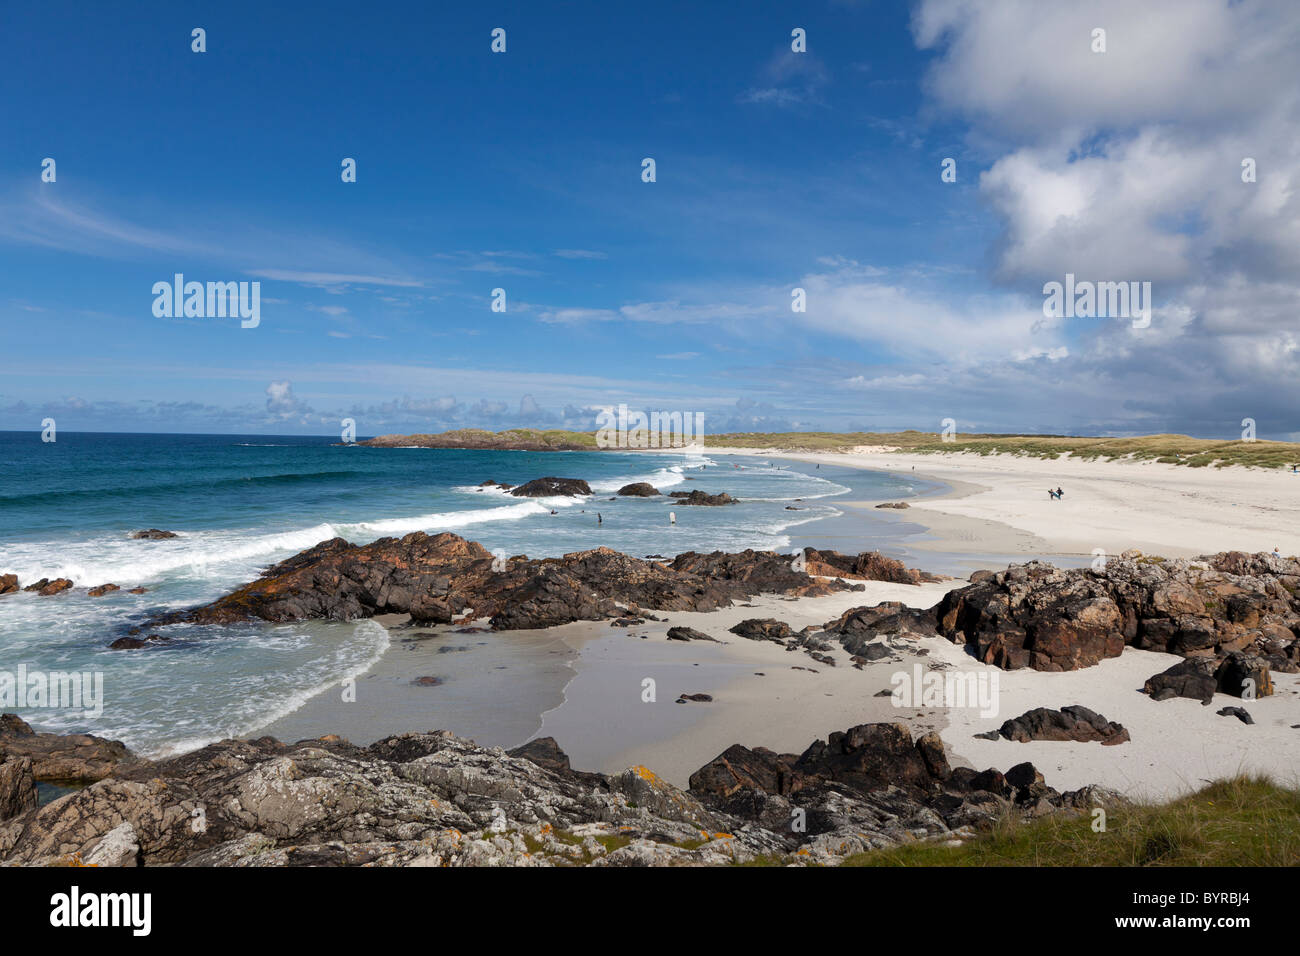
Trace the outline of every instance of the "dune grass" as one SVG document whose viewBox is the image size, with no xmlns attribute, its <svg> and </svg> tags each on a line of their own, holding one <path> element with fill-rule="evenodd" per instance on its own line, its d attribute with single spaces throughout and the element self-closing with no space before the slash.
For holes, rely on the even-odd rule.
<svg viewBox="0 0 1300 956">
<path fill-rule="evenodd" d="M 704 436 L 703 445 L 709 449 L 748 448 L 811 452 L 846 451 L 857 446 L 884 446 L 915 453 L 972 453 L 981 455 L 1008 454 L 1050 459 L 1067 454 L 1077 458 L 1149 460 L 1192 467 L 1241 465 L 1268 468 L 1300 467 L 1300 443 L 1257 440 L 1253 441 L 1200 439 L 1174 433 L 1126 437 L 1092 437 L 971 433 L 957 433 L 945 442 L 939 434 L 910 430 L 889 433 L 849 432 L 730 433 Z M 433 434 L 385 435 L 371 441 L 381 444 L 411 444 L 441 447 L 535 445 L 544 448 L 574 448 L 598 450 L 596 433 L 554 429 L 547 430 L 516 428 L 498 432 L 469 428 Z"/>
<path fill-rule="evenodd" d="M 1105 832 L 1094 832 L 1092 815 L 1054 815 L 1027 822 L 1004 818 L 990 831 L 954 847 L 928 841 L 850 856 L 843 861 L 844 866 L 1259 866 L 1293 867 L 1300 865 L 1300 790 L 1284 787 L 1264 776 L 1240 776 L 1215 782 L 1190 795 L 1166 804 L 1137 804 L 1106 810 Z"/>
</svg>

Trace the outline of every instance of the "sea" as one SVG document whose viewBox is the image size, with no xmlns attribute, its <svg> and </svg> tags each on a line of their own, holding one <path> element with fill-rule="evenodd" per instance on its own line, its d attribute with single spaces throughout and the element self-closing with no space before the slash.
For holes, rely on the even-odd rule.
<svg viewBox="0 0 1300 956">
<path fill-rule="evenodd" d="M 918 493 L 924 483 L 913 477 L 700 452 L 545 452 L 362 447 L 327 437 L 62 433 L 45 443 L 38 432 L 0 432 L 0 574 L 15 573 L 23 586 L 42 578 L 70 578 L 75 588 L 53 597 L 20 592 L 0 597 L 0 709 L 17 713 L 41 731 L 91 733 L 120 740 L 147 757 L 182 752 L 228 736 L 247 736 L 292 714 L 319 693 L 365 674 L 397 638 L 377 621 L 169 627 L 170 643 L 144 652 L 112 651 L 108 645 L 154 614 L 209 602 L 253 579 L 273 563 L 337 535 L 357 544 L 413 532 L 454 532 L 510 555 L 555 556 L 602 545 L 640 557 L 694 551 L 787 550 L 804 527 L 830 527 L 843 512 L 835 500 L 902 498 Z M 4 699 L 4 675 L 15 675 L 22 672 L 101 674 L 105 698 L 101 713 L 82 708 L 24 707 Z M 591 496 L 521 499 L 481 483 L 488 479 L 515 485 L 544 475 L 585 479 Z M 616 498 L 618 488 L 641 480 L 667 491 L 727 492 L 742 502 L 728 507 L 688 507 L 664 499 Z M 132 540 L 130 532 L 151 528 L 173 531 L 178 537 L 164 540 Z M 123 589 L 96 599 L 84 590 L 107 582 Z M 896 534 L 882 516 L 879 535 Z"/>
</svg>

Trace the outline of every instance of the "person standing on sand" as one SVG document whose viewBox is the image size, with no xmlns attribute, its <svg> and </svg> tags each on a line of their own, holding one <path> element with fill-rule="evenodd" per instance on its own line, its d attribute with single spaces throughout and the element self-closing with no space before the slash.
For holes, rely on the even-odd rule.
<svg viewBox="0 0 1300 956">
<path fill-rule="evenodd" d="M 1049 499 L 1055 500 L 1057 497 L 1057 492 L 1049 488 Z"/>
<path fill-rule="evenodd" d="M 1059 485 L 1056 491 L 1056 496 L 1058 500 L 1063 498 L 1063 491 Z"/>
</svg>

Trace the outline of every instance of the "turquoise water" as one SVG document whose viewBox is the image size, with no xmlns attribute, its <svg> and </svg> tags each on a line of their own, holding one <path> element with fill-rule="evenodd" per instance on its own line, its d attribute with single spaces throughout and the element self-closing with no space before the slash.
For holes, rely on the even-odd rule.
<svg viewBox="0 0 1300 956">
<path fill-rule="evenodd" d="M 357 543 L 417 531 L 452 531 L 513 555 L 552 556 L 602 545 L 636 555 L 789 547 L 791 529 L 837 516 L 834 499 L 850 492 L 848 484 L 761 460 L 729 460 L 704 454 L 581 452 L 549 453 L 343 447 L 329 438 L 61 433 L 53 444 L 34 433 L 0 433 L 0 573 L 17 573 L 23 585 L 45 576 L 72 578 L 76 590 L 48 598 L 19 593 L 0 598 L 0 670 L 92 671 L 104 674 L 104 713 L 91 719 L 83 710 L 10 707 L 40 729 L 89 732 L 117 738 L 147 754 L 187 749 L 224 736 L 249 734 L 329 686 L 364 673 L 390 645 L 390 634 L 375 621 L 167 628 L 173 644 L 137 652 L 110 651 L 106 645 L 154 612 L 208 602 L 257 576 L 265 566 L 336 535 Z M 514 484 L 547 475 L 585 479 L 594 491 L 589 498 L 522 499 L 475 487 L 487 478 Z M 743 504 L 721 508 L 686 507 L 652 499 L 609 499 L 618 487 L 647 480 L 663 491 L 699 489 L 736 495 Z M 910 485 L 901 477 L 859 472 L 852 493 L 880 498 L 907 495 Z M 139 542 L 127 534 L 143 527 L 176 531 L 177 539 Z M 125 590 L 98 598 L 86 597 L 84 588 L 112 582 Z M 142 596 L 124 593 L 137 585 L 149 589 Z"/>
</svg>

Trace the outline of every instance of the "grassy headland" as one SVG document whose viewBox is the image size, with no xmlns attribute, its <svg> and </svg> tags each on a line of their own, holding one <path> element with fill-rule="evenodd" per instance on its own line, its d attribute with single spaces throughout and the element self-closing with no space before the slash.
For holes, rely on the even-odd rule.
<svg viewBox="0 0 1300 956">
<path fill-rule="evenodd" d="M 1106 811 L 1105 832 L 1096 832 L 1092 815 L 1048 816 L 1028 822 L 1004 820 L 991 831 L 954 847 L 928 841 L 846 857 L 843 866 L 1261 866 L 1293 867 L 1300 864 L 1300 790 L 1284 787 L 1265 777 L 1241 776 L 1217 781 L 1192 794 L 1164 805 L 1135 804 Z"/>
<path fill-rule="evenodd" d="M 796 452 L 844 452 L 860 446 L 872 446 L 913 453 L 972 453 L 981 455 L 1010 454 L 1048 459 L 1068 455 L 1076 458 L 1116 460 L 1121 459 L 1148 460 L 1191 467 L 1239 465 L 1269 468 L 1289 468 L 1300 463 L 1300 444 L 1291 442 L 1200 439 L 1174 433 L 1126 437 L 1089 437 L 979 433 L 957 434 L 946 441 L 937 434 L 910 430 L 890 433 L 850 432 L 729 433 L 706 436 L 703 443 L 707 448 L 757 448 Z M 359 443 L 374 447 L 417 446 L 421 447 L 538 450 L 599 450 L 595 432 L 517 428 L 496 432 L 480 429 L 461 429 L 434 434 L 383 435 Z"/>
</svg>

